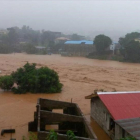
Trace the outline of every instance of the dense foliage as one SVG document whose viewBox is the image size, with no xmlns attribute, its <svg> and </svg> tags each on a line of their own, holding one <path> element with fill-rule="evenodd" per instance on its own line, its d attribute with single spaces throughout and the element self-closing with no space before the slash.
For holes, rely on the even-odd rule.
<svg viewBox="0 0 140 140">
<path fill-rule="evenodd" d="M 140 33 L 136 32 L 134 32 L 126 34 L 124 38 L 123 37 L 119 38 L 119 42 L 122 47 L 124 47 L 131 41 L 135 39 L 140 38 Z"/>
<path fill-rule="evenodd" d="M 122 53 L 124 57 L 125 62 L 126 61 L 133 62 L 140 62 L 140 43 L 136 41 L 132 40 L 134 41 L 131 41 L 127 44 L 126 45 L 124 49 L 122 50 L 123 52 Z"/>
<path fill-rule="evenodd" d="M 120 38 L 119 40 L 120 46 L 121 44 L 120 52 L 123 57 L 124 62 L 125 61 L 132 62 L 140 62 L 140 43 L 134 39 L 140 38 L 140 33 L 135 32 L 131 32 L 133 33 L 126 34 L 124 38 Z"/>
<path fill-rule="evenodd" d="M 7 77 L 8 76 L 1 77 L 1 81 L 0 86 L 2 89 L 7 89 L 9 90 L 13 84 L 13 80 L 16 85 L 16 86 L 12 88 L 13 92 L 16 93 L 24 93 L 28 92 L 35 93 L 54 93 L 61 92 L 62 86 L 63 85 L 59 82 L 59 78 L 58 75 L 55 71 L 50 69 L 47 67 L 36 68 L 36 64 L 30 64 L 28 63 L 24 65 L 23 68 L 21 68 L 17 69 L 17 71 L 12 73 L 11 76 Z"/>
<path fill-rule="evenodd" d="M 85 39 L 85 37 L 77 34 L 67 35 L 63 34 L 60 32 L 47 31 L 43 30 L 42 31 L 36 30 L 34 30 L 28 26 L 24 25 L 22 28 L 16 27 L 11 27 L 6 29 L 8 30 L 4 30 L 5 32 L 0 34 L 0 42 L 4 45 L 0 45 L 0 53 L 9 53 L 9 49 L 12 52 L 22 52 L 22 44 L 27 44 L 28 46 L 24 51 L 30 54 L 33 53 L 31 54 L 35 53 L 36 55 L 36 50 L 34 46 L 42 46 L 48 48 L 46 49 L 50 49 L 50 51 L 54 53 L 58 53 L 58 50 L 62 48 L 61 46 L 57 46 L 56 39 L 60 37 L 64 37 L 68 38 L 72 40 L 81 40 Z M 6 47 L 8 46 L 8 50 Z M 4 50 L 3 47 L 4 47 L 5 47 Z M 1 48 L 2 47 L 2 50 Z"/>
<path fill-rule="evenodd" d="M 12 76 L 7 75 L 5 76 L 1 76 L 0 79 L 0 87 L 5 90 L 11 90 L 14 84 L 14 80 L 13 80 Z"/>
<path fill-rule="evenodd" d="M 103 35 L 100 35 L 96 36 L 94 40 L 94 44 L 96 48 L 96 50 L 98 53 L 99 54 L 104 54 L 105 50 L 112 44 L 112 40 L 107 36 Z"/>
</svg>

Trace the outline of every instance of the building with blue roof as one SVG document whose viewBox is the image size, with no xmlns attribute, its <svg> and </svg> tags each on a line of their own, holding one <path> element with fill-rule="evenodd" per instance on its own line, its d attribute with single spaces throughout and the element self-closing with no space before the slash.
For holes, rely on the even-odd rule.
<svg viewBox="0 0 140 140">
<path fill-rule="evenodd" d="M 90 53 L 94 52 L 95 50 L 94 42 L 89 40 L 76 40 L 78 41 L 73 40 L 69 40 L 64 43 L 64 47 L 62 49 L 62 54 L 61 52 L 62 56 L 64 54 L 70 56 L 86 56 Z"/>
<path fill-rule="evenodd" d="M 94 42 L 92 41 L 86 40 L 74 41 L 70 40 L 68 41 L 67 41 L 63 44 L 82 44 L 93 45 Z"/>
</svg>

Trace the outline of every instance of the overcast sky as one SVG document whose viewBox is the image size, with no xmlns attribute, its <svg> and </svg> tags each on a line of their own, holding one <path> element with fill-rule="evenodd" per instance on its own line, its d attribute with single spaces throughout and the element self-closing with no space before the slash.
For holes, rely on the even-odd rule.
<svg viewBox="0 0 140 140">
<path fill-rule="evenodd" d="M 26 1 L 22 0 L 0 0 L 0 28 L 5 28 L 13 26 L 17 26 L 22 27 L 22 25 L 28 25 L 34 29 L 40 30 L 42 29 L 56 31 L 60 31 L 66 33 L 77 33 L 85 35 L 93 36 L 97 34 L 103 33 L 109 35 L 113 38 L 116 38 L 123 35 L 128 32 L 136 31 L 140 31 L 140 1 L 136 1 L 132 0 L 128 1 L 109 0 L 111 1 L 103 0 L 97 0 L 99 1 L 91 0 L 62 0 L 64 1 L 58 0 L 42 0 L 38 1 L 30 0 Z"/>
</svg>

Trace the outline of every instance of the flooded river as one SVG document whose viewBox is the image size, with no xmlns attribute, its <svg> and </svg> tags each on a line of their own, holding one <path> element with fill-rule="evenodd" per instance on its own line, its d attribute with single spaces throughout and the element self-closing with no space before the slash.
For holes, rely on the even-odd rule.
<svg viewBox="0 0 140 140">
<path fill-rule="evenodd" d="M 16 134 L 12 136 L 19 140 L 21 140 L 23 135 L 27 136 L 27 128 L 28 122 L 33 120 L 33 115 L 35 110 L 35 106 L 38 98 L 45 98 L 63 101 L 71 101 L 71 97 L 73 102 L 77 103 L 85 115 L 90 115 L 90 100 L 85 99 L 85 96 L 89 95 L 96 89 L 103 89 L 107 91 L 112 91 L 115 89 L 119 91 L 139 90 L 140 80 L 140 64 L 124 63 L 113 61 L 108 61 L 96 60 L 79 57 L 62 57 L 59 55 L 37 55 L 15 54 L 11 54 L 7 55 L 0 55 L 0 71 L 1 71 L 0 75 L 10 74 L 11 72 L 24 65 L 27 61 L 31 63 L 37 63 L 37 67 L 43 66 L 47 66 L 53 69 L 59 73 L 61 83 L 63 83 L 63 88 L 62 93 L 56 94 L 30 94 L 30 93 L 22 95 L 18 95 L 8 92 L 0 91 L 0 130 L 6 128 L 16 128 Z M 9 140 L 11 135 L 5 135 L 4 137 L 0 136 L 0 139 L 5 140 Z M 99 135 L 99 126 L 95 132 Z M 109 138 L 105 136 L 104 140 L 109 140 Z M 100 136 L 99 140 L 103 140 Z"/>
</svg>

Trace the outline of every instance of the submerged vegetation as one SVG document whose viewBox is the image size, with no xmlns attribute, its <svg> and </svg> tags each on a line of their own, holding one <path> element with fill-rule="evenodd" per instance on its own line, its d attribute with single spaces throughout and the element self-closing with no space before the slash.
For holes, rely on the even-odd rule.
<svg viewBox="0 0 140 140">
<path fill-rule="evenodd" d="M 34 93 L 56 93 L 61 92 L 62 86 L 62 84 L 60 83 L 58 74 L 53 70 L 52 70 L 47 67 L 36 68 L 36 64 L 32 64 L 26 63 L 22 68 L 16 69 L 18 70 L 14 72 L 9 76 L 1 76 L 0 79 L 0 88 L 4 89 L 5 90 L 11 90 L 15 93 L 25 93 L 29 92 Z M 15 84 L 16 86 L 13 85 Z"/>
<path fill-rule="evenodd" d="M 5 90 L 11 90 L 13 85 L 14 85 L 14 81 L 12 76 L 7 75 L 5 76 L 1 76 L 0 79 L 0 87 Z"/>
</svg>

